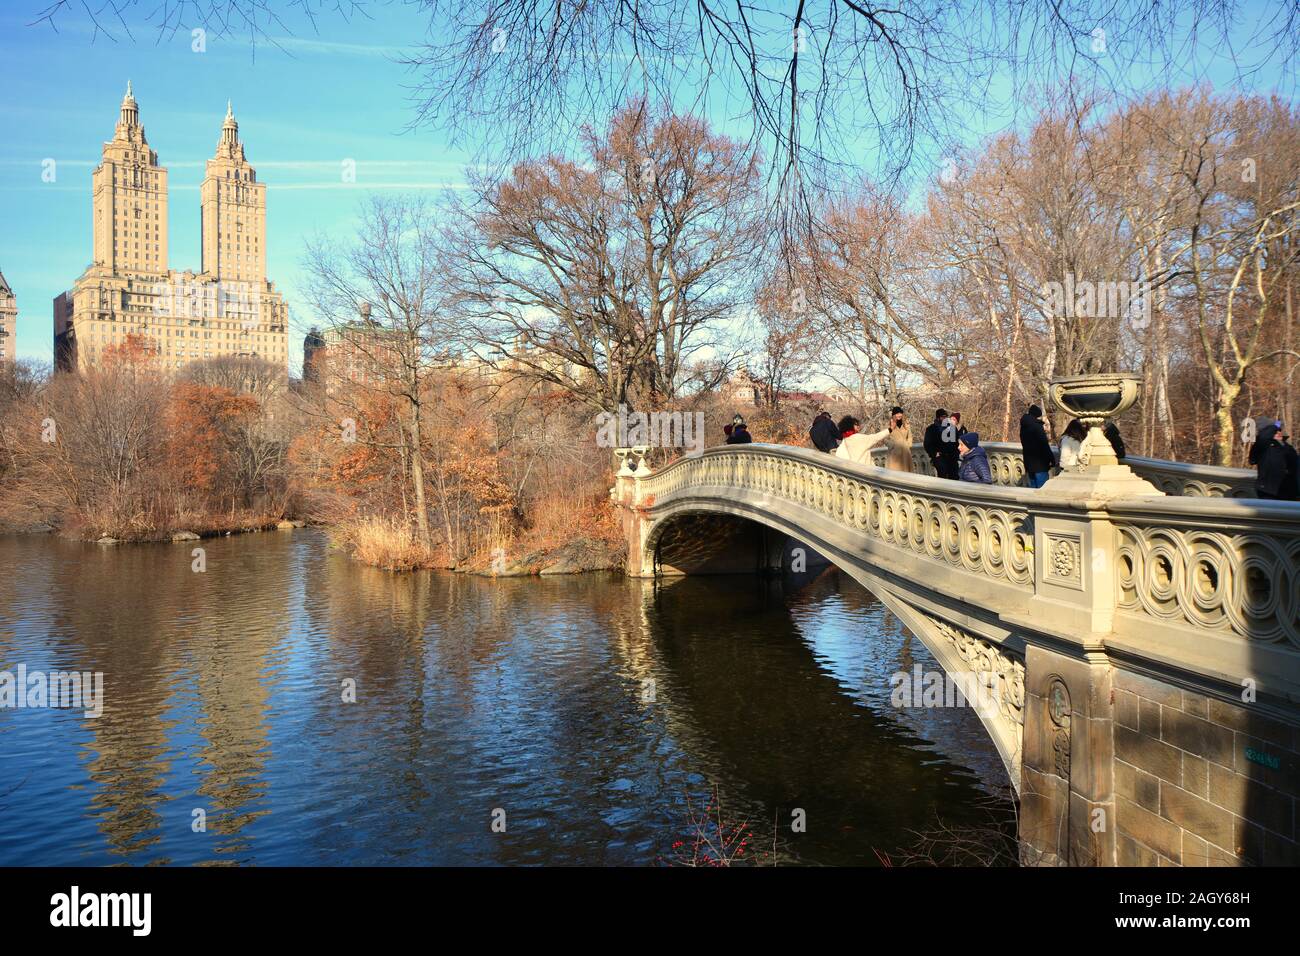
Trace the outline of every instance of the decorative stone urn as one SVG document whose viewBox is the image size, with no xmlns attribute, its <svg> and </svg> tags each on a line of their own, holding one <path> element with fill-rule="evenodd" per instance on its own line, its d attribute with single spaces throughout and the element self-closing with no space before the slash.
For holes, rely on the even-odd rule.
<svg viewBox="0 0 1300 956">
<path fill-rule="evenodd" d="M 614 448 L 614 454 L 621 464 L 615 476 L 634 476 L 634 471 L 629 465 L 628 459 L 632 449 L 628 448 Z"/>
<path fill-rule="evenodd" d="M 1106 422 L 1124 412 L 1136 402 L 1141 390 L 1141 379 L 1133 373 L 1113 373 L 1109 374 L 1074 376 L 1055 379 L 1049 383 L 1049 394 L 1058 406 L 1078 418 L 1088 431 L 1083 447 L 1088 462 L 1100 465 L 1117 464 L 1118 460 L 1103 430 Z"/>
<path fill-rule="evenodd" d="M 646 477 L 652 473 L 646 459 L 651 449 L 650 445 L 639 445 L 628 448 L 615 448 L 614 453 L 621 464 L 616 476 L 633 477 Z"/>
<path fill-rule="evenodd" d="M 631 453 L 636 462 L 633 469 L 635 475 L 644 477 L 649 476 L 652 472 L 651 468 L 646 460 L 651 450 L 651 446 L 647 445 L 632 446 Z"/>
<path fill-rule="evenodd" d="M 1116 372 L 1057 378 L 1049 382 L 1049 394 L 1057 406 L 1080 420 L 1087 429 L 1081 456 L 1088 462 L 1085 466 L 1060 473 L 1045 484 L 1043 488 L 1058 492 L 1102 498 L 1136 495 L 1163 495 L 1161 491 L 1120 462 L 1104 432 L 1105 423 L 1130 408 L 1141 395 L 1141 378 L 1134 373 Z"/>
</svg>

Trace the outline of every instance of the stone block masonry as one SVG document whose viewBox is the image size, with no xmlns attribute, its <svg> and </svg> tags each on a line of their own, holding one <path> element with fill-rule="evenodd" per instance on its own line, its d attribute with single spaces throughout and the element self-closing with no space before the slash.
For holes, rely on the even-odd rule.
<svg viewBox="0 0 1300 956">
<path fill-rule="evenodd" d="M 1120 865 L 1300 865 L 1300 844 L 1297 840 L 1297 798 L 1300 794 L 1300 728 L 1240 704 L 1177 687 L 1148 676 L 1117 667 L 1114 679 L 1114 781 L 1116 801 L 1117 861 Z"/>
</svg>

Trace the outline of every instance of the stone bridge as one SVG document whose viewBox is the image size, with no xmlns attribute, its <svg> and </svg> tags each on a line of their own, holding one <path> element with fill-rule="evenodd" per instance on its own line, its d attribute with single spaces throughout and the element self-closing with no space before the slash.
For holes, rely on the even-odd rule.
<svg viewBox="0 0 1300 956">
<path fill-rule="evenodd" d="M 1038 491 L 1018 486 L 1023 473 L 1017 445 L 987 444 L 996 483 L 990 487 L 936 478 L 918 446 L 915 475 L 858 465 L 810 449 L 760 444 L 712 448 L 652 471 L 642 462 L 621 469 L 610 495 L 622 511 L 632 576 L 777 572 L 802 562 L 829 561 L 873 592 L 926 646 L 952 679 L 975 682 L 988 706 L 978 711 L 1019 794 L 1022 856 L 1026 863 L 1054 865 L 1300 865 L 1300 505 L 1249 499 L 1251 472 L 1140 459 L 1053 479 Z"/>
</svg>

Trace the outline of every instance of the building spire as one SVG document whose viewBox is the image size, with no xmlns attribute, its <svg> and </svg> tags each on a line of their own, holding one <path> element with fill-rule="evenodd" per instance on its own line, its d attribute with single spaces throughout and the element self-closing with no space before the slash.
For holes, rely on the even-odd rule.
<svg viewBox="0 0 1300 956">
<path fill-rule="evenodd" d="M 133 95 L 131 81 L 128 80 L 126 92 L 121 107 L 120 124 L 131 129 L 139 125 L 139 115 L 137 103 Z"/>
<path fill-rule="evenodd" d="M 237 144 L 238 140 L 238 124 L 234 117 L 231 103 L 228 99 L 227 113 L 223 125 L 221 143 L 233 145 Z"/>
</svg>

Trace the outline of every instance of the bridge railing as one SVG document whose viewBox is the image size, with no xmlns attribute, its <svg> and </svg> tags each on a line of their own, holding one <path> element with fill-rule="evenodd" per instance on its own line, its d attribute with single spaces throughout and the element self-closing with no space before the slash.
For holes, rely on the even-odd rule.
<svg viewBox="0 0 1300 956">
<path fill-rule="evenodd" d="M 1228 657 L 1262 659 L 1286 656 L 1293 680 L 1300 688 L 1300 504 L 1255 500 L 1247 501 L 1172 497 L 1114 500 L 1105 509 L 1115 532 L 1116 633 L 1150 644 L 1159 640 L 1176 647 L 1179 660 L 1190 654 L 1209 657 L 1214 643 L 1225 641 L 1236 647 Z"/>
<path fill-rule="evenodd" d="M 1178 462 L 1140 456 L 1128 456 L 1123 460 L 1133 471 L 1169 496 L 1254 498 L 1254 470 Z M 1026 484 L 1020 443 L 1004 442 L 981 442 L 988 455 L 990 467 L 995 485 L 1022 486 Z M 914 443 L 912 449 L 913 472 L 920 474 L 936 474 L 921 443 Z M 871 451 L 875 465 L 883 466 L 886 453 L 884 447 Z"/>
<path fill-rule="evenodd" d="M 811 512 L 848 531 L 975 574 L 1023 586 L 1031 586 L 1034 578 L 1033 539 L 1029 518 L 1034 505 L 1041 502 L 1033 489 L 939 481 L 931 477 L 863 467 L 813 450 L 783 446 L 755 444 L 740 449 L 727 445 L 681 459 L 651 476 L 638 479 L 639 493 L 651 508 L 662 506 L 683 493 L 693 496 L 716 494 L 725 500 L 731 489 L 783 500 Z"/>
</svg>

